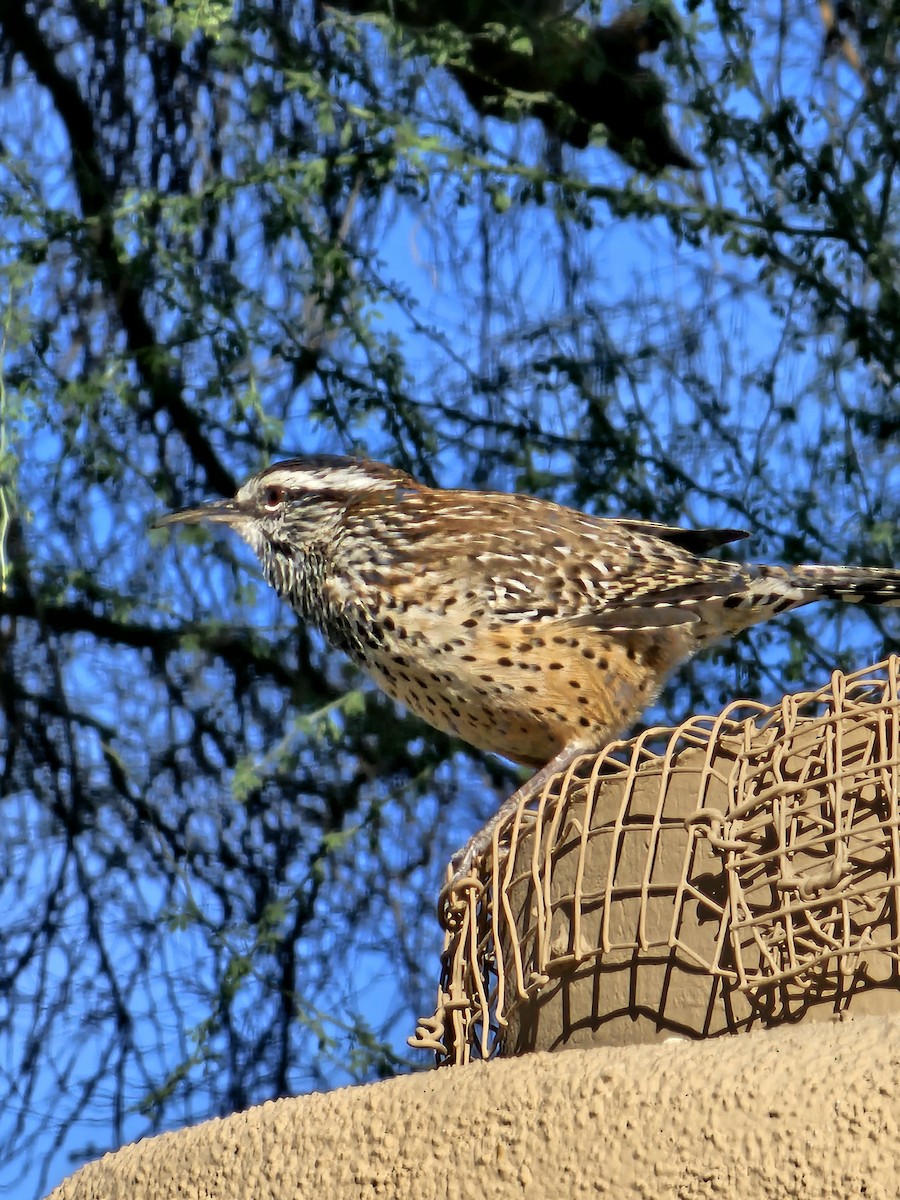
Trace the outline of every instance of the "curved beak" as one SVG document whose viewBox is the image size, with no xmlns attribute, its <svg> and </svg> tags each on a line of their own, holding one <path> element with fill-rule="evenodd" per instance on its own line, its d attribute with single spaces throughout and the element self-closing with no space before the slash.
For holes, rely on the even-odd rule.
<svg viewBox="0 0 900 1200">
<path fill-rule="evenodd" d="M 153 521 L 152 527 L 157 528 L 178 523 L 193 524 L 206 522 L 221 523 L 234 527 L 238 527 L 250 518 L 234 499 L 211 501 L 205 504 L 180 510 L 163 516 Z"/>
</svg>

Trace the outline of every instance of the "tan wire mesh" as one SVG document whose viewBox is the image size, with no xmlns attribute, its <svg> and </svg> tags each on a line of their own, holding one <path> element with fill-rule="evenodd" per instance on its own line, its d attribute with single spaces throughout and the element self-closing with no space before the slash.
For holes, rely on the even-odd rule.
<svg viewBox="0 0 900 1200">
<path fill-rule="evenodd" d="M 655 729 L 580 759 L 498 831 L 482 869 L 483 891 L 464 889 L 445 939 L 438 1003 L 434 1016 L 421 1022 L 410 1044 L 435 1051 L 439 1064 L 566 1045 L 642 1041 L 673 1033 L 699 1037 L 802 1018 L 824 1019 L 856 1005 L 861 1012 L 900 1006 L 900 835 L 897 828 L 900 785 L 900 658 L 847 676 L 837 672 L 821 691 L 786 697 L 775 709 L 745 701 L 732 704 L 717 717 L 694 717 L 675 730 Z"/>
</svg>

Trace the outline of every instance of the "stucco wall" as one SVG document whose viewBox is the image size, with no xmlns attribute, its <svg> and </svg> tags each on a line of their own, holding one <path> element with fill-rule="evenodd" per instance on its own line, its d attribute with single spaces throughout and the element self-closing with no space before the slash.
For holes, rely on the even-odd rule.
<svg viewBox="0 0 900 1200">
<path fill-rule="evenodd" d="M 715 1039 L 568 1051 L 439 1070 L 373 1085 L 285 1100 L 125 1148 L 83 1168 L 52 1193 L 50 1200 L 226 1200 L 382 1197 L 486 1197 L 572 1198 L 582 1196 L 757 1200 L 896 1199 L 900 1185 L 900 1097 L 900 1017 L 867 1017 L 829 1025 L 811 1024 Z"/>
</svg>

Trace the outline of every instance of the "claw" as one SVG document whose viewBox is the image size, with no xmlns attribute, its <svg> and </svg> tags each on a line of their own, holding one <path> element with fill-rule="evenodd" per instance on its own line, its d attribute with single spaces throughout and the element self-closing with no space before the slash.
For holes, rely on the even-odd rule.
<svg viewBox="0 0 900 1200">
<path fill-rule="evenodd" d="M 484 880 L 472 872 L 471 864 L 464 869 L 455 871 L 443 886 L 439 895 L 437 916 L 440 924 L 446 931 L 452 932 L 460 928 L 469 905 L 471 896 L 474 892 L 476 902 L 487 888 Z"/>
</svg>

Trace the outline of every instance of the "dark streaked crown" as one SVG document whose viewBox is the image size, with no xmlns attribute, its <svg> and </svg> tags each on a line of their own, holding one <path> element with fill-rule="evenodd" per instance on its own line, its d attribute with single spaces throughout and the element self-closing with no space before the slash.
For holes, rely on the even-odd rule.
<svg viewBox="0 0 900 1200">
<path fill-rule="evenodd" d="M 354 457 L 322 454 L 306 456 L 274 463 L 250 478 L 239 490 L 235 498 L 238 504 L 270 509 L 276 498 L 285 502 L 316 498 L 324 502 L 350 500 L 354 494 L 375 491 L 388 491 L 395 488 L 418 489 L 421 485 L 406 472 L 380 462 Z"/>
</svg>

